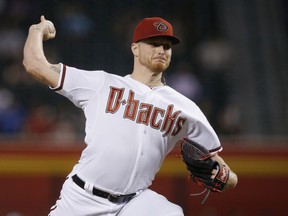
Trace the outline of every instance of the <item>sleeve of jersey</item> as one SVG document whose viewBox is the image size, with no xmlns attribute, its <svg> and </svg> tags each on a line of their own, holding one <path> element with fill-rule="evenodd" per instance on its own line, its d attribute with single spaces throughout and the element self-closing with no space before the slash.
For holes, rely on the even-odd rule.
<svg viewBox="0 0 288 216">
<path fill-rule="evenodd" d="M 193 109 L 193 114 L 192 118 L 194 119 L 193 123 L 189 125 L 188 132 L 188 138 L 204 146 L 208 149 L 211 154 L 214 154 L 223 150 L 219 139 L 216 133 L 201 110 L 195 105 Z"/>
<path fill-rule="evenodd" d="M 62 95 L 66 97 L 71 101 L 78 107 L 83 107 L 88 102 L 90 98 L 94 97 L 97 93 L 104 81 L 104 77 L 105 71 L 89 71 L 78 69 L 73 67 L 69 67 L 61 63 L 61 71 L 60 76 L 57 87 L 51 89 Z"/>
</svg>

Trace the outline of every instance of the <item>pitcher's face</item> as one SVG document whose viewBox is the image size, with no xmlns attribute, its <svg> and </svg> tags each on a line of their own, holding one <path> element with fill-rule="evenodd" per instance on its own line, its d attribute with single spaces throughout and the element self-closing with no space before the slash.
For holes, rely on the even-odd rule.
<svg viewBox="0 0 288 216">
<path fill-rule="evenodd" d="M 156 38 L 152 38 L 146 39 L 138 43 L 139 45 L 139 62 L 144 66 L 145 66 L 154 72 L 162 72 L 166 70 L 169 66 L 171 60 L 172 52 L 172 42 L 168 39 L 164 37 L 154 37 Z"/>
</svg>

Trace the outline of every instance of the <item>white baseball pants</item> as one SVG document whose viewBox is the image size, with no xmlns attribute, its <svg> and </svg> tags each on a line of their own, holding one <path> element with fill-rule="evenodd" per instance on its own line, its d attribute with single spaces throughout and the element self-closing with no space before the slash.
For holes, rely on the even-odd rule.
<svg viewBox="0 0 288 216">
<path fill-rule="evenodd" d="M 165 197 L 149 189 L 144 190 L 131 200 L 127 203 L 123 203 L 119 204 L 113 203 L 104 198 L 93 195 L 86 191 L 81 188 L 73 182 L 71 178 L 68 178 L 63 185 L 61 192 L 60 198 L 56 203 L 51 209 L 49 216 L 184 216 L 183 211 L 181 207 L 168 201 Z"/>
</svg>

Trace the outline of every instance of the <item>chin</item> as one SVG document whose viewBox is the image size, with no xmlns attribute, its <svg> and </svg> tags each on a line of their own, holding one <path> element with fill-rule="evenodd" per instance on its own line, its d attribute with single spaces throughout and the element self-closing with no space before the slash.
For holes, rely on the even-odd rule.
<svg viewBox="0 0 288 216">
<path fill-rule="evenodd" d="M 153 71 L 157 72 L 161 73 L 159 72 L 164 72 L 168 67 L 170 65 L 159 63 L 154 65 L 153 64 L 152 69 Z"/>
</svg>

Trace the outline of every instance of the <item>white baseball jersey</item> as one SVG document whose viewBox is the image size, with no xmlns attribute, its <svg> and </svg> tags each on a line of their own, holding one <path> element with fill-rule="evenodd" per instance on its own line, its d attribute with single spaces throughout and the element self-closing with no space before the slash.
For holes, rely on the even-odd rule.
<svg viewBox="0 0 288 216">
<path fill-rule="evenodd" d="M 78 69 L 61 64 L 61 73 L 58 86 L 54 90 L 71 100 L 75 105 L 83 110 L 86 118 L 85 133 L 86 131 L 85 142 L 87 146 L 83 151 L 79 162 L 74 168 L 71 174 L 76 174 L 82 179 L 91 183 L 98 188 L 113 193 L 129 194 L 148 187 L 159 170 L 165 157 L 175 146 L 181 138 L 187 137 L 205 146 L 212 154 L 222 150 L 218 137 L 199 108 L 190 100 L 168 86 L 160 86 L 151 88 L 133 79 L 128 75 L 124 77 L 111 74 L 101 71 L 87 71 Z"/>
</svg>

